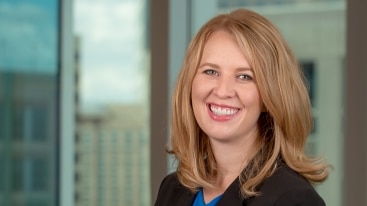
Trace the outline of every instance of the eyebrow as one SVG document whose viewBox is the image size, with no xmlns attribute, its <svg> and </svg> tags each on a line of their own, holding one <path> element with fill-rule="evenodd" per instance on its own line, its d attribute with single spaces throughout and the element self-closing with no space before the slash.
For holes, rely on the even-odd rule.
<svg viewBox="0 0 367 206">
<path fill-rule="evenodd" d="M 199 68 L 201 68 L 205 66 L 207 66 L 218 69 L 220 67 L 218 65 L 211 63 L 204 63 L 200 65 L 199 64 Z"/>
<path fill-rule="evenodd" d="M 203 68 L 201 67 L 207 66 L 211 67 L 215 69 L 219 69 L 220 68 L 217 64 L 209 63 L 204 63 L 198 66 L 200 67 L 197 68 Z M 252 68 L 248 67 L 239 67 L 235 69 L 237 70 L 235 71 L 249 71 L 254 72 Z"/>
</svg>

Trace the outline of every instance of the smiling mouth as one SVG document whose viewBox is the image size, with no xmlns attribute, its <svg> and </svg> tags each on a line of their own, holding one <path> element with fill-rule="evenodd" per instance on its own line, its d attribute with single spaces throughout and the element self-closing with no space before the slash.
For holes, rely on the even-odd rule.
<svg viewBox="0 0 367 206">
<path fill-rule="evenodd" d="M 211 112 L 216 115 L 221 116 L 227 116 L 236 114 L 236 113 L 241 109 L 237 108 L 221 107 L 210 104 L 208 105 Z"/>
</svg>

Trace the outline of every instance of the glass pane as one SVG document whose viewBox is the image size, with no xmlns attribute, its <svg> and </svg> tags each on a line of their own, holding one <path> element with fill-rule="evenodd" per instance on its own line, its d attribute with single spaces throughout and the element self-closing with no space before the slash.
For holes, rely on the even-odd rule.
<svg viewBox="0 0 367 206">
<path fill-rule="evenodd" d="M 273 22 L 281 31 L 283 35 L 295 53 L 299 61 L 303 68 L 310 87 L 310 95 L 313 107 L 314 123 L 314 129 L 308 140 L 307 151 L 312 154 L 325 156 L 328 162 L 332 164 L 334 168 L 331 173 L 327 181 L 316 188 L 324 199 L 327 205 L 342 205 L 342 185 L 343 135 L 343 76 L 345 53 L 345 2 L 342 0 L 300 0 L 296 1 L 284 0 L 218 0 L 216 1 L 194 1 L 192 5 L 192 22 L 191 27 L 192 35 L 209 19 L 213 16 L 219 13 L 227 12 L 233 9 L 244 7 L 255 11 L 265 16 Z"/>
<path fill-rule="evenodd" d="M 9 0 L 2 0 L 0 4 L 0 136 L 0 192 L 0 205 L 24 206 L 39 205 L 56 205 L 56 192 L 57 178 L 56 173 L 57 153 L 57 133 L 56 129 L 57 121 L 56 113 L 57 109 L 58 39 L 58 0 L 39 0 L 35 1 L 19 0 L 15 1 Z"/>
<path fill-rule="evenodd" d="M 148 2 L 144 0 L 76 0 L 74 4 L 75 32 L 77 39 L 77 61 L 79 77 L 78 93 L 79 95 L 76 146 L 77 159 L 76 164 L 76 206 L 107 205 L 150 205 L 149 154 L 149 101 L 148 97 L 149 85 L 149 56 L 147 24 L 148 11 Z"/>
</svg>

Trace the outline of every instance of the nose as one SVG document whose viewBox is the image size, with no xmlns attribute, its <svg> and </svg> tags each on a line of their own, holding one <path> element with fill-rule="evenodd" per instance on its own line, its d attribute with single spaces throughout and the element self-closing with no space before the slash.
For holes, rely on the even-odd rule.
<svg viewBox="0 0 367 206">
<path fill-rule="evenodd" d="M 233 78 L 224 76 L 220 76 L 217 80 L 214 90 L 213 89 L 214 94 L 220 98 L 230 98 L 235 96 L 235 81 Z"/>
</svg>

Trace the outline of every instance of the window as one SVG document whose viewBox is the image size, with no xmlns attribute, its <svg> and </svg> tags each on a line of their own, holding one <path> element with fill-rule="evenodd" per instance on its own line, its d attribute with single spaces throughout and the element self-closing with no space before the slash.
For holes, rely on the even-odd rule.
<svg viewBox="0 0 367 206">
<path fill-rule="evenodd" d="M 90 202 L 99 202 L 99 205 L 108 205 L 115 200 L 117 205 L 150 205 L 149 172 L 149 124 L 149 86 L 150 72 L 149 68 L 150 54 L 147 41 L 149 34 L 148 29 L 148 0 L 125 0 L 117 1 L 113 0 L 101 1 L 78 0 L 74 2 L 74 31 L 79 43 L 77 47 L 78 82 L 77 91 L 79 97 L 77 130 L 79 134 L 90 133 L 91 148 L 86 146 L 87 141 L 78 141 L 76 145 L 79 156 L 79 160 L 76 165 L 80 177 L 76 185 L 83 184 L 90 185 L 87 189 L 78 187 L 76 193 L 81 197 L 88 196 Z M 83 198 L 75 199 L 75 206 L 84 206 Z M 89 170 L 99 171 L 97 173 L 85 172 Z M 139 133 L 143 134 L 140 141 Z M 95 193 L 102 195 L 98 198 Z M 137 164 L 142 161 L 146 164 Z M 96 185 L 92 184 L 97 179 Z"/>
<path fill-rule="evenodd" d="M 34 1 L 20 0 L 16 1 L 6 0 L 0 2 L 0 42 L 0 154 L 1 158 L 0 165 L 1 170 L 0 179 L 1 184 L 0 199 L 0 205 L 11 205 L 15 206 L 28 205 L 56 205 L 57 185 L 58 176 L 56 171 L 57 163 L 58 132 L 56 128 L 58 123 L 57 113 L 58 109 L 58 75 L 59 69 L 58 65 L 59 59 L 59 1 L 55 0 L 43 1 Z"/>
</svg>

